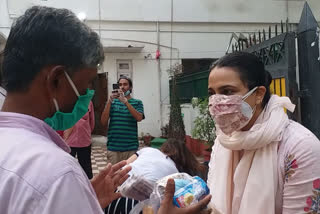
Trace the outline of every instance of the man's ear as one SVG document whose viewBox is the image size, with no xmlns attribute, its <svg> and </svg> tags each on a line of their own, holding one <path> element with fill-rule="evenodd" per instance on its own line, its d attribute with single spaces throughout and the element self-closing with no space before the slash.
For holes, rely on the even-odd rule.
<svg viewBox="0 0 320 214">
<path fill-rule="evenodd" d="M 56 92 L 59 87 L 65 80 L 63 77 L 64 77 L 64 73 L 66 69 L 64 66 L 63 66 L 57 65 L 59 66 L 51 66 L 46 69 L 48 69 L 47 74 L 46 81 L 46 85 L 49 92 L 54 93 Z M 54 97 L 55 97 L 55 94 L 50 94 Z"/>
<path fill-rule="evenodd" d="M 257 105 L 262 103 L 264 97 L 266 92 L 266 88 L 263 86 L 259 86 L 256 90 L 256 103 Z"/>
</svg>

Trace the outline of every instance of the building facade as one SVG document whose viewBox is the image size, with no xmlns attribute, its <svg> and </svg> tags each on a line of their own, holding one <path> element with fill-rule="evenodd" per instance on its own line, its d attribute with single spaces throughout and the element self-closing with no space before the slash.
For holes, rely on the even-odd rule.
<svg viewBox="0 0 320 214">
<path fill-rule="evenodd" d="M 107 73 L 109 92 L 120 75 L 126 75 L 131 77 L 133 81 L 133 96 L 143 101 L 145 110 L 146 119 L 139 123 L 139 133 L 149 133 L 154 136 L 161 136 L 161 127 L 168 123 L 170 102 L 169 95 L 169 76 L 168 69 L 177 63 L 181 63 L 184 60 L 214 60 L 224 55 L 228 46 L 232 33 L 252 33 L 280 22 L 287 20 L 294 25 L 299 22 L 301 12 L 305 1 L 295 0 L 226 0 L 222 1 L 206 0 L 163 0 L 159 1 L 151 0 L 70 0 L 66 1 L 60 0 L 0 0 L 0 46 L 8 35 L 12 22 L 28 8 L 33 5 L 40 5 L 71 9 L 75 13 L 85 15 L 84 21 L 100 35 L 103 43 L 106 58 L 100 73 Z M 182 110 L 184 114 L 184 120 L 187 134 L 190 135 L 196 113 L 189 104 L 184 104 Z M 308 0 L 309 4 L 317 19 L 320 20 L 320 0 Z M 197 72 L 197 69 L 193 70 L 187 72 Z"/>
</svg>

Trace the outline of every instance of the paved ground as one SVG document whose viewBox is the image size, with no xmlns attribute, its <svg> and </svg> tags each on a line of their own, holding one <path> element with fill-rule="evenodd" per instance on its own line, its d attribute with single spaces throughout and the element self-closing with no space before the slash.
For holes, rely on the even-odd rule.
<svg viewBox="0 0 320 214">
<path fill-rule="evenodd" d="M 91 160 L 92 162 L 92 170 L 94 175 L 99 173 L 107 164 L 106 152 L 106 148 L 105 146 L 97 145 L 93 145 L 92 148 Z"/>
<path fill-rule="evenodd" d="M 107 164 L 106 151 L 106 137 L 101 136 L 97 136 L 93 135 L 92 138 L 92 155 L 91 153 L 92 167 L 93 173 L 94 175 L 99 173 Z"/>
<path fill-rule="evenodd" d="M 106 149 L 106 141 L 107 141 L 106 137 L 102 136 L 94 135 L 92 137 L 92 152 L 91 157 L 93 174 L 95 175 L 99 173 L 107 164 Z M 142 146 L 143 146 L 141 143 L 139 144 Z"/>
</svg>

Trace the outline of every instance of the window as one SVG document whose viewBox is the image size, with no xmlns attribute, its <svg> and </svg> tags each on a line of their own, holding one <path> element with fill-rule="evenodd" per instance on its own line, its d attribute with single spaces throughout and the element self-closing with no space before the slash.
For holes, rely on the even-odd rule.
<svg viewBox="0 0 320 214">
<path fill-rule="evenodd" d="M 125 76 L 132 79 L 132 61 L 130 60 L 117 60 L 117 74 L 118 80 L 121 76 Z"/>
</svg>

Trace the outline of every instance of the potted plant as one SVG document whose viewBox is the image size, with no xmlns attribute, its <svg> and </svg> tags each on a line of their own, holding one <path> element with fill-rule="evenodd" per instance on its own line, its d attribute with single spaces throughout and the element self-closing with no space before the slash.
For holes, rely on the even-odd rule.
<svg viewBox="0 0 320 214">
<path fill-rule="evenodd" d="M 192 131 L 192 137 L 201 141 L 200 146 L 201 153 L 205 156 L 204 157 L 205 161 L 209 161 L 213 144 L 216 136 L 215 133 L 215 126 L 214 122 L 211 117 L 208 108 L 208 98 L 202 99 L 197 98 L 193 98 L 192 100 L 192 104 L 193 108 L 197 108 L 199 112 L 199 114 L 194 121 L 194 127 Z"/>
</svg>

